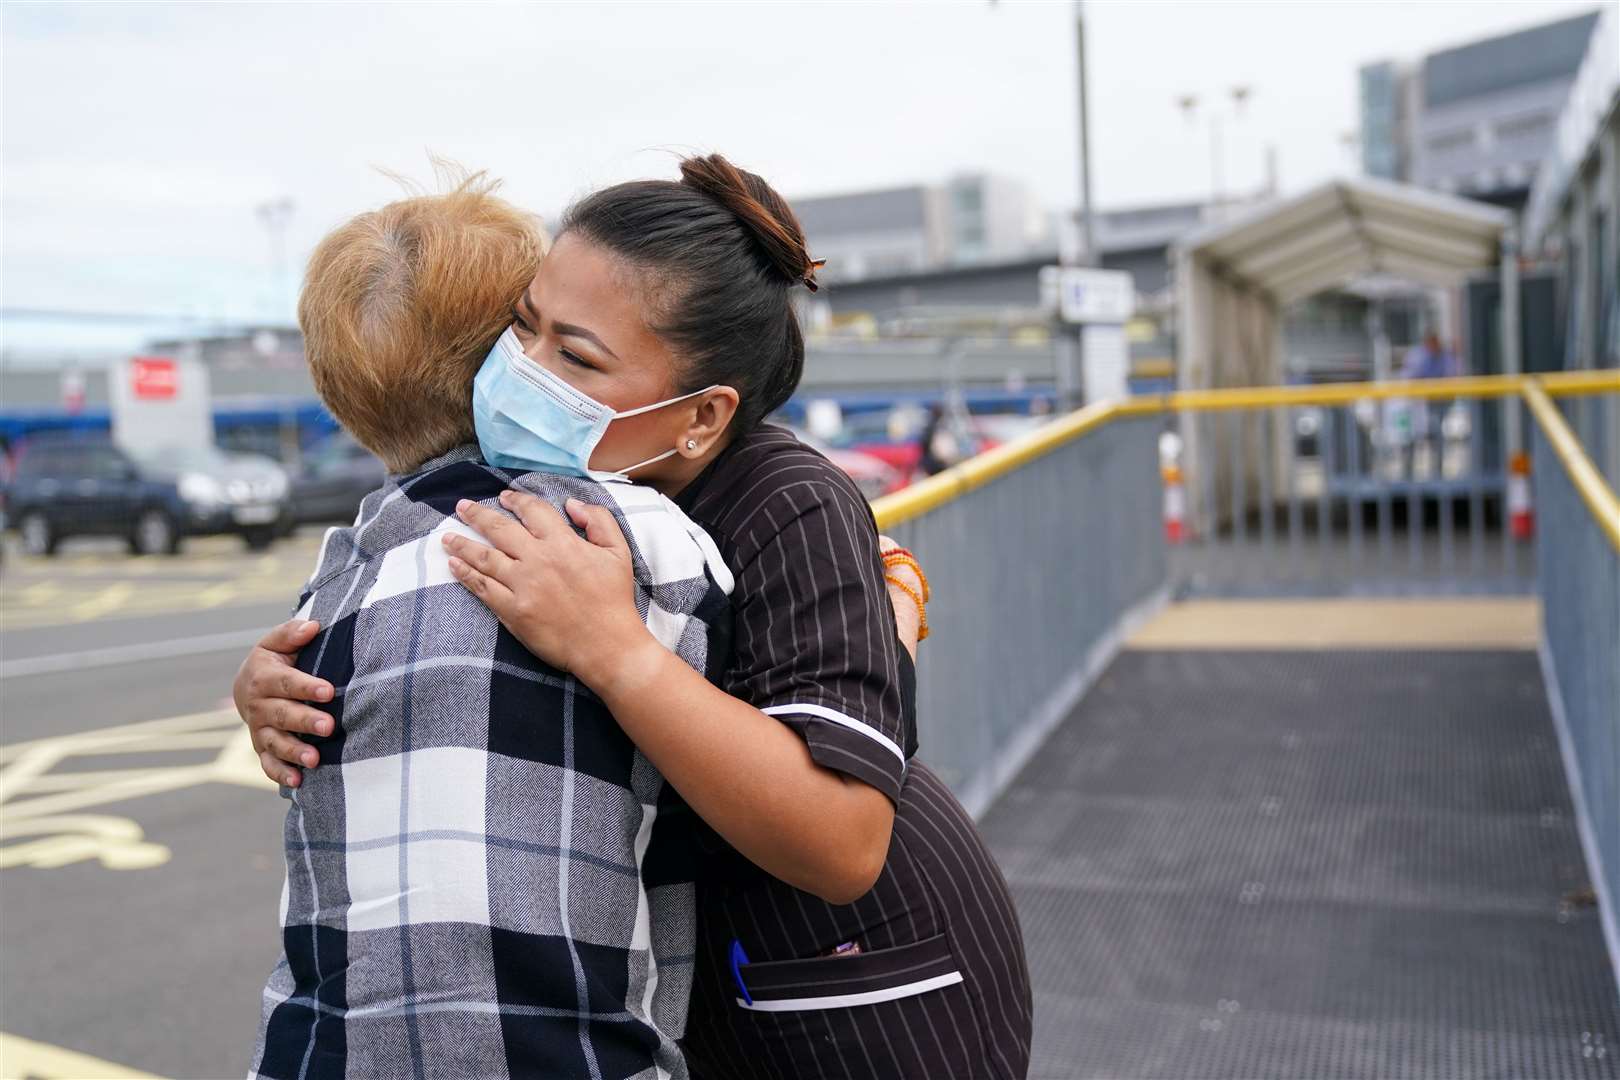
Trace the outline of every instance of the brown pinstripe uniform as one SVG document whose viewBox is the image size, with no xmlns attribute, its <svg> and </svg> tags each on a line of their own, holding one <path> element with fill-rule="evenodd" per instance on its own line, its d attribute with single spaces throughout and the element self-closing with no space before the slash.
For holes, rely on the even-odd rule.
<svg viewBox="0 0 1620 1080">
<path fill-rule="evenodd" d="M 871 512 L 847 476 L 782 429 L 765 426 L 734 442 L 676 501 L 713 536 L 734 574 L 735 652 L 721 683 L 730 693 L 777 717 L 803 736 L 817 763 L 870 783 L 895 801 L 897 810 L 887 864 L 873 890 L 850 906 L 833 906 L 764 874 L 707 829 L 700 830 L 699 925 L 696 977 L 684 1048 L 699 1080 L 835 1078 L 1022 1080 L 1028 1067 L 1032 1005 L 1021 931 L 1007 886 L 971 821 L 939 778 L 915 760 L 915 672 L 896 638 Z M 734 941 L 749 962 L 733 964 Z"/>
</svg>

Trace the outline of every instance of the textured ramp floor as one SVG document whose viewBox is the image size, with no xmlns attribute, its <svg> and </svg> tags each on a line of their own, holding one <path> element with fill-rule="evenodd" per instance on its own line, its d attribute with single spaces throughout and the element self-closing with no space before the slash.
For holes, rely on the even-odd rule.
<svg viewBox="0 0 1620 1080">
<path fill-rule="evenodd" d="M 1596 911 L 1575 895 L 1589 884 L 1536 659 L 1530 652 L 1238 652 L 1126 651 L 987 815 L 982 825 L 1017 896 L 1037 993 L 1034 1080 L 1089 1077 L 1260 1078 L 1620 1078 L 1620 1006 Z"/>
</svg>

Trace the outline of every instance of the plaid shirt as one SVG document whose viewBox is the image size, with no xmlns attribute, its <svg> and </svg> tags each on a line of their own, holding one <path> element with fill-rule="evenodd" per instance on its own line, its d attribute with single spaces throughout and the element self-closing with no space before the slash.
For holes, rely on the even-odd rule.
<svg viewBox="0 0 1620 1080">
<path fill-rule="evenodd" d="M 458 498 L 490 503 L 509 484 L 560 506 L 568 496 L 611 508 L 634 554 L 636 603 L 656 637 L 698 670 L 715 677 L 729 650 L 731 577 L 709 538 L 669 501 L 648 487 L 494 470 L 464 446 L 367 496 L 354 526 L 329 531 L 300 609 L 324 627 L 298 665 L 334 683 L 334 735 L 316 740 L 323 762 L 293 791 L 285 826 L 287 875 L 280 907 L 284 955 L 268 981 L 252 1076 L 271 1078 L 428 1077 L 685 1078 L 680 1049 L 690 988 L 695 920 L 689 846 L 692 815 L 589 690 L 533 657 L 450 573 L 440 536 L 451 531 L 478 537 L 453 515 Z"/>
</svg>

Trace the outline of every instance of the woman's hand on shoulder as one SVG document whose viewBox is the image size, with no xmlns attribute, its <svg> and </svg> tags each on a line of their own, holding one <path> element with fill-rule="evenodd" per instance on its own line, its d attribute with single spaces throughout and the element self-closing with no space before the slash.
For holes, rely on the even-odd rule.
<svg viewBox="0 0 1620 1080">
<path fill-rule="evenodd" d="M 906 550 L 887 535 L 879 535 L 880 554 L 885 557 L 885 583 L 895 615 L 897 636 L 915 662 L 923 618 L 922 599 L 925 595 L 925 585 L 914 566 L 904 562 L 890 563 L 887 557 L 891 552 Z"/>
<path fill-rule="evenodd" d="M 517 520 L 466 499 L 457 505 L 457 516 L 489 540 L 488 545 L 451 533 L 444 538 L 453 576 L 489 607 L 514 636 L 538 658 L 596 688 L 636 646 L 651 639 L 635 606 L 632 555 L 617 522 L 608 508 L 571 499 L 565 504 L 567 519 L 543 499 L 510 489 L 500 495 L 500 502 Z M 586 532 L 582 539 L 569 524 L 570 520 Z"/>
<path fill-rule="evenodd" d="M 304 703 L 332 701 L 334 690 L 329 682 L 301 672 L 295 666 L 299 652 L 319 633 L 319 624 L 305 620 L 289 620 L 273 629 L 253 647 L 241 665 L 232 686 L 232 696 L 239 715 L 250 731 L 250 740 L 266 776 L 272 781 L 296 788 L 302 780 L 301 768 L 311 768 L 319 763 L 318 750 L 298 738 L 298 734 L 330 735 L 334 724 L 331 716 Z"/>
</svg>

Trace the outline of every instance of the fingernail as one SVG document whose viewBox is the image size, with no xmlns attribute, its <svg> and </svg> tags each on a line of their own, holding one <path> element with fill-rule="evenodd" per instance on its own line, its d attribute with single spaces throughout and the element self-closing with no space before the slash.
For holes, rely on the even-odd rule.
<svg viewBox="0 0 1620 1080">
<path fill-rule="evenodd" d="M 314 696 L 316 701 L 329 701 L 332 697 L 332 687 L 323 685 L 317 688 Z"/>
<path fill-rule="evenodd" d="M 318 756 L 316 752 L 310 751 L 301 756 L 302 763 L 307 767 L 314 767 L 318 762 Z"/>
<path fill-rule="evenodd" d="M 333 729 L 332 721 L 320 721 L 316 723 L 315 728 L 317 734 L 323 736 L 330 735 Z"/>
<path fill-rule="evenodd" d="M 465 566 L 462 560 L 452 555 L 448 561 L 448 565 L 453 573 L 460 574 L 464 570 Z"/>
<path fill-rule="evenodd" d="M 289 787 L 294 787 L 298 786 L 299 780 L 299 774 L 290 771 L 284 778 L 284 784 Z"/>
<path fill-rule="evenodd" d="M 317 626 L 315 622 L 307 620 L 302 622 L 298 628 L 298 632 L 302 633 L 309 632 Z"/>
<path fill-rule="evenodd" d="M 442 543 L 445 548 L 452 551 L 460 541 L 461 538 L 455 534 L 445 534 L 442 538 Z"/>
<path fill-rule="evenodd" d="M 504 490 L 499 493 L 498 499 L 504 506 L 512 499 L 512 494 L 509 490 Z"/>
<path fill-rule="evenodd" d="M 457 502 L 456 507 L 458 513 L 464 512 L 470 509 L 473 505 L 472 500 L 462 499 Z"/>
</svg>

